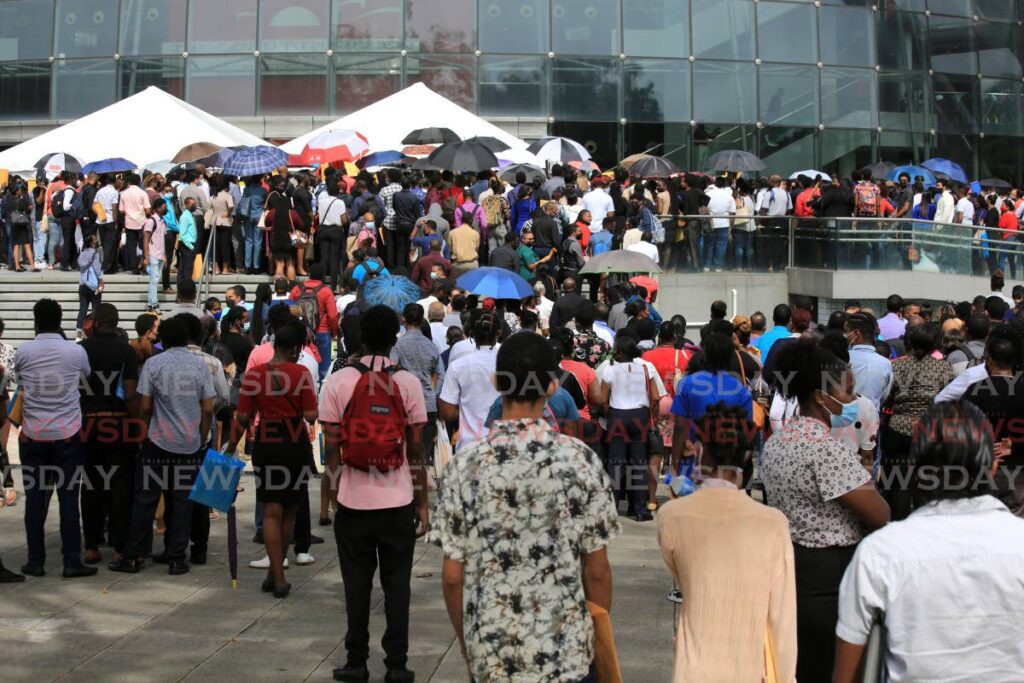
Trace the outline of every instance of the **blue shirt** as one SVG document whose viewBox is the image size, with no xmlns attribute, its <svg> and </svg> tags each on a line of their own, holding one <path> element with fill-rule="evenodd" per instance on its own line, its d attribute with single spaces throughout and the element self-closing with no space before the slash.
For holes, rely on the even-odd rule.
<svg viewBox="0 0 1024 683">
<path fill-rule="evenodd" d="M 889 393 L 892 382 L 892 364 L 888 359 L 879 355 L 873 346 L 865 345 L 855 345 L 849 349 L 850 366 L 855 378 L 855 393 L 871 400 L 879 410 Z"/>
<path fill-rule="evenodd" d="M 560 431 L 562 423 L 575 422 L 580 418 L 578 410 L 570 394 L 563 388 L 559 387 L 555 393 L 548 400 L 544 412 L 543 419 L 553 428 Z M 485 421 L 485 426 L 489 429 L 494 421 L 501 419 L 502 413 L 502 400 L 500 396 L 492 404 Z"/>
<path fill-rule="evenodd" d="M 435 239 L 442 239 L 437 233 L 428 236 L 424 235 L 416 237 L 411 240 L 413 246 L 421 249 L 422 254 L 427 255 L 430 251 L 430 243 Z M 441 240 L 443 245 L 443 254 L 446 259 L 451 259 L 451 255 L 450 248 L 445 240 Z"/>
<path fill-rule="evenodd" d="M 700 422 L 706 414 L 709 406 L 721 402 L 731 407 L 738 406 L 745 409 L 749 419 L 753 419 L 752 400 L 751 392 L 734 373 L 699 371 L 688 375 L 680 382 L 671 407 L 671 414 L 690 420 L 690 438 L 696 438 L 703 427 Z"/>
<path fill-rule="evenodd" d="M 179 229 L 179 241 L 189 249 L 194 249 L 197 238 L 197 230 L 195 220 L 193 214 L 187 210 L 183 210 L 181 215 L 178 219 Z"/>
<path fill-rule="evenodd" d="M 777 325 L 760 337 L 757 342 L 757 348 L 760 350 L 762 359 L 767 359 L 772 346 L 776 341 L 790 337 L 791 333 L 785 326 Z"/>
<path fill-rule="evenodd" d="M 390 273 L 386 267 L 382 266 L 379 268 L 375 268 L 371 269 L 366 267 L 365 263 L 361 263 L 355 267 L 352 272 L 352 278 L 356 280 L 361 285 L 369 270 L 375 272 L 379 275 L 389 275 Z"/>
</svg>

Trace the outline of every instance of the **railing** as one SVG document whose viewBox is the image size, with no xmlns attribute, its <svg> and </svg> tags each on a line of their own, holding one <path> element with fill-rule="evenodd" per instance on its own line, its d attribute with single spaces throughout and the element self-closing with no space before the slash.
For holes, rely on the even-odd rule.
<svg viewBox="0 0 1024 683">
<path fill-rule="evenodd" d="M 204 301 L 211 297 L 211 286 L 215 264 L 216 254 L 216 226 L 204 226 L 204 231 L 207 241 L 203 257 L 203 265 L 199 281 L 197 283 L 198 301 Z"/>
<path fill-rule="evenodd" d="M 976 226 L 907 219 L 855 218 L 742 217 L 697 215 L 677 217 L 686 222 L 686 227 L 675 229 L 676 218 L 661 215 L 660 219 L 666 226 L 666 243 L 662 248 L 662 267 L 669 271 L 732 270 L 781 271 L 788 267 L 833 270 L 893 270 L 985 276 L 1012 263 L 1024 269 L 1024 246 L 1015 233 L 1004 242 L 1001 229 L 987 229 Z M 743 256 L 742 250 L 747 240 L 744 229 L 752 221 L 756 228 L 749 236 L 752 257 Z M 729 227 L 716 229 L 711 226 L 728 222 Z M 681 230 L 686 235 L 681 242 L 675 239 Z M 720 262 L 715 251 L 716 245 L 723 252 Z"/>
</svg>

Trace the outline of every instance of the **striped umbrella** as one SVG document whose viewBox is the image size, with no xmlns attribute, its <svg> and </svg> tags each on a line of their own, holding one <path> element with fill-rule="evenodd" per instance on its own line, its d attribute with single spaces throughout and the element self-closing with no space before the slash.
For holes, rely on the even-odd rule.
<svg viewBox="0 0 1024 683">
<path fill-rule="evenodd" d="M 82 173 L 82 162 L 75 157 L 66 153 L 51 153 L 44 156 L 35 163 L 34 168 L 43 172 L 56 174 L 65 171 L 76 173 Z"/>
<path fill-rule="evenodd" d="M 347 161 L 356 162 L 369 154 L 370 150 L 369 142 L 365 136 L 355 131 L 346 129 L 326 131 L 313 137 L 306 145 L 299 157 L 301 165 L 311 165 Z"/>
<path fill-rule="evenodd" d="M 528 151 L 544 161 L 563 163 L 588 160 L 592 157 L 583 145 L 570 139 L 561 137 L 545 137 L 535 142 L 528 147 Z"/>
<path fill-rule="evenodd" d="M 282 166 L 287 166 L 289 158 L 287 153 L 276 147 L 264 145 L 243 148 L 225 162 L 225 166 L 223 170 L 225 174 L 242 178 L 267 174 Z"/>
</svg>

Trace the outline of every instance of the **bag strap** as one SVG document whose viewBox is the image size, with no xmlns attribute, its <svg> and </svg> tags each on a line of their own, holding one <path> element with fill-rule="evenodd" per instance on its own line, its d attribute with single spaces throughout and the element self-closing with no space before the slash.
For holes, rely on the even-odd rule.
<svg viewBox="0 0 1024 683">
<path fill-rule="evenodd" d="M 735 352 L 740 368 L 741 379 L 744 386 L 748 386 L 745 370 L 740 350 L 739 352 L 737 349 Z"/>
</svg>

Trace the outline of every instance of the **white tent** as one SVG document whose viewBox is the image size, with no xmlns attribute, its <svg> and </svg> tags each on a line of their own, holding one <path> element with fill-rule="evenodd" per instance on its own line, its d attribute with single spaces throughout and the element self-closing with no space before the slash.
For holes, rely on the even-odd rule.
<svg viewBox="0 0 1024 683">
<path fill-rule="evenodd" d="M 184 146 L 196 142 L 207 142 L 227 146 L 267 144 L 264 141 L 155 87 L 149 87 L 144 91 L 20 144 L 0 153 L 0 167 L 15 172 L 29 172 L 40 158 L 49 153 L 65 152 L 74 155 L 84 164 L 108 158 L 121 157 L 140 165 L 171 158 Z"/>
<path fill-rule="evenodd" d="M 401 150 L 404 146 L 401 141 L 413 130 L 430 127 L 447 127 L 464 139 L 475 136 L 487 136 L 496 138 L 517 149 L 526 147 L 525 142 L 452 102 L 420 82 L 386 98 L 282 145 L 282 149 L 292 155 L 300 154 L 309 140 L 321 132 L 344 129 L 354 130 L 366 136 L 373 151 Z"/>
</svg>

